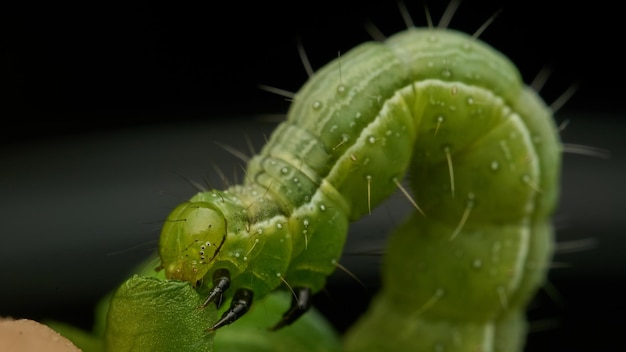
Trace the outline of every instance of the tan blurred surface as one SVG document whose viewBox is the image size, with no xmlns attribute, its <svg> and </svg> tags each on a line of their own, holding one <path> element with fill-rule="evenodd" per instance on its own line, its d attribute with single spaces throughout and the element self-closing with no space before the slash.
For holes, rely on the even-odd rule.
<svg viewBox="0 0 626 352">
<path fill-rule="evenodd" d="M 80 350 L 67 339 L 45 325 L 39 323 L 32 320 L 23 319 L 15 320 L 0 317 L 0 351 L 23 352 L 45 351 L 48 352 L 80 352 Z"/>
</svg>

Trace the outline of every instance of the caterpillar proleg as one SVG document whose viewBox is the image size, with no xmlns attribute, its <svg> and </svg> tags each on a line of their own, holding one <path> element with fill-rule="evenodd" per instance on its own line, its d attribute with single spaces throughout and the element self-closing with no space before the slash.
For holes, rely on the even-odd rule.
<svg viewBox="0 0 626 352">
<path fill-rule="evenodd" d="M 552 253 L 552 232 L 549 217 L 556 203 L 560 165 L 560 141 L 548 106 L 524 84 L 517 69 L 506 57 L 472 36 L 448 29 L 410 28 L 383 41 L 363 43 L 332 62 L 318 70 L 295 95 L 286 121 L 277 128 L 261 151 L 248 162 L 244 183 L 222 190 L 202 191 L 172 211 L 162 229 L 159 251 L 166 277 L 210 288 L 205 304 L 233 302 L 209 331 L 237 321 L 260 298 L 284 285 L 293 293 L 293 304 L 273 329 L 289 325 L 308 310 L 312 294 L 320 291 L 341 257 L 349 223 L 360 218 L 398 189 L 398 183 L 408 175 L 415 204 L 419 207 L 402 226 L 395 230 L 386 253 L 383 275 L 384 286 L 367 315 L 348 333 L 345 348 L 353 351 L 407 349 L 451 351 L 516 351 L 524 344 L 524 307 L 542 282 Z"/>
</svg>

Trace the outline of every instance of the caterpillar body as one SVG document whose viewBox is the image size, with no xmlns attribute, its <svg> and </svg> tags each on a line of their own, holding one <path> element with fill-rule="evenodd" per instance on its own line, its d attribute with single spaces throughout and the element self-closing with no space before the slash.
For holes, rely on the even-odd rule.
<svg viewBox="0 0 626 352">
<path fill-rule="evenodd" d="M 231 305 L 209 331 L 231 323 L 246 312 L 253 301 L 284 285 L 292 289 L 294 303 L 274 329 L 293 323 L 309 307 L 311 294 L 321 290 L 340 259 L 349 223 L 360 218 L 397 190 L 407 171 L 417 209 L 392 236 L 385 259 L 382 292 L 377 296 L 369 313 L 351 330 L 346 339 L 347 350 L 407 348 L 406 339 L 416 348 L 436 350 L 509 351 L 521 349 L 524 334 L 523 309 L 543 280 L 552 252 L 552 233 L 549 217 L 556 203 L 560 165 L 560 141 L 549 110 L 538 96 L 523 83 L 516 68 L 506 57 L 473 37 L 452 30 L 410 28 L 383 41 L 363 43 L 317 71 L 296 95 L 285 120 L 276 130 L 258 155 L 249 160 L 244 183 L 221 191 L 201 192 L 171 211 L 162 230 L 159 252 L 166 277 L 210 287 L 206 304 L 232 299 Z"/>
</svg>

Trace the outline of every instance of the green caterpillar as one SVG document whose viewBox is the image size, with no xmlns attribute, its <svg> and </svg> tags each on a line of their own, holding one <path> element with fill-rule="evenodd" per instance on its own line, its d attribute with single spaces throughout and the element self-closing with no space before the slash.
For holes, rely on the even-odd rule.
<svg viewBox="0 0 626 352">
<path fill-rule="evenodd" d="M 346 337 L 346 350 L 385 350 L 413 348 L 440 351 L 511 351 L 520 349 L 525 335 L 523 309 L 544 278 L 552 252 L 553 236 L 549 218 L 557 200 L 561 145 L 549 109 L 531 89 L 524 85 L 516 68 L 506 57 L 475 38 L 453 30 L 412 28 L 392 36 L 383 43 L 368 42 L 357 47 L 320 69 L 295 96 L 286 121 L 279 126 L 259 154 L 248 162 L 245 182 L 222 191 L 201 192 L 173 210 L 162 228 L 159 251 L 166 277 L 209 289 L 204 305 L 232 301 L 230 306 L 208 330 L 213 331 L 240 318 L 256 300 L 285 285 L 293 294 L 293 304 L 272 330 L 291 324 L 310 307 L 312 295 L 322 289 L 341 256 L 349 223 L 364 216 L 399 188 L 408 171 L 416 212 L 393 234 L 385 258 L 382 290 L 370 310 Z"/>
</svg>

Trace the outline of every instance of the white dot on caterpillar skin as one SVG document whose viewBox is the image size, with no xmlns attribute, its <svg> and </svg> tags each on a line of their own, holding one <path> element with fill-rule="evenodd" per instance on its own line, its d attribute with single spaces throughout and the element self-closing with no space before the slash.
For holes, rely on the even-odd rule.
<svg viewBox="0 0 626 352">
<path fill-rule="evenodd" d="M 257 229 L 256 233 L 258 234 L 262 234 L 263 232 L 262 228 L 258 228 L 260 229 Z M 258 239 L 255 241 L 258 242 Z"/>
<path fill-rule="evenodd" d="M 235 253 L 234 255 L 237 259 L 238 257 L 239 259 L 240 255 L 239 253 Z"/>
<path fill-rule="evenodd" d="M 441 102 L 443 101 L 437 99 L 433 96 L 431 95 L 429 98 L 429 104 L 433 106 L 445 107 L 445 102 Z"/>
<path fill-rule="evenodd" d="M 427 64 L 428 67 L 430 68 L 434 67 L 434 63 L 431 61 L 430 60 Z"/>
<path fill-rule="evenodd" d="M 337 88 L 337 92 L 340 93 L 340 94 L 345 92 L 346 90 L 345 86 L 343 85 L 339 85 Z"/>
<path fill-rule="evenodd" d="M 475 203 L 475 196 L 473 192 L 469 192 L 467 198 L 466 207 L 470 209 L 474 207 Z"/>
<path fill-rule="evenodd" d="M 490 163 L 490 169 L 493 171 L 498 171 L 500 168 L 500 166 L 497 160 L 496 162 L 495 160 Z"/>
<path fill-rule="evenodd" d="M 330 132 L 335 132 L 338 128 L 338 126 L 336 125 L 332 125 L 330 129 Z"/>
<path fill-rule="evenodd" d="M 314 110 L 317 110 L 321 109 L 322 105 L 323 105 L 321 101 L 315 101 L 312 106 Z"/>
<path fill-rule="evenodd" d="M 295 183 L 299 183 L 299 179 L 296 177 L 294 177 L 292 181 Z"/>
<path fill-rule="evenodd" d="M 448 69 L 447 68 L 443 70 L 442 70 L 441 74 L 443 78 L 448 78 L 452 76 L 452 72 Z"/>
<path fill-rule="evenodd" d="M 303 224 L 305 228 L 309 226 L 309 220 L 307 219 L 306 218 L 303 222 Z"/>
<path fill-rule="evenodd" d="M 466 101 L 468 105 L 473 105 L 475 101 L 474 100 L 472 97 L 468 97 Z"/>
<path fill-rule="evenodd" d="M 357 112 L 355 116 L 356 119 L 360 119 L 362 116 L 363 115 L 359 112 Z"/>
<path fill-rule="evenodd" d="M 282 174 L 287 174 L 289 171 L 287 167 L 282 167 L 284 168 L 280 168 L 282 169 L 280 170 Z"/>
<path fill-rule="evenodd" d="M 279 223 L 277 223 L 276 226 L 278 229 L 282 229 L 283 228 L 283 224 Z"/>
<path fill-rule="evenodd" d="M 326 210 L 326 206 L 323 204 L 322 203 L 319 207 L 320 211 L 324 211 Z"/>
<path fill-rule="evenodd" d="M 482 260 L 478 259 L 475 259 L 472 263 L 472 267 L 476 269 L 478 269 L 482 268 Z"/>
<path fill-rule="evenodd" d="M 368 139 L 368 142 L 372 144 L 376 142 L 376 138 L 374 136 L 370 136 Z"/>
<path fill-rule="evenodd" d="M 500 140 L 499 143 L 499 145 L 504 155 L 507 160 L 511 160 L 512 156 L 507 142 L 504 140 Z"/>
</svg>

